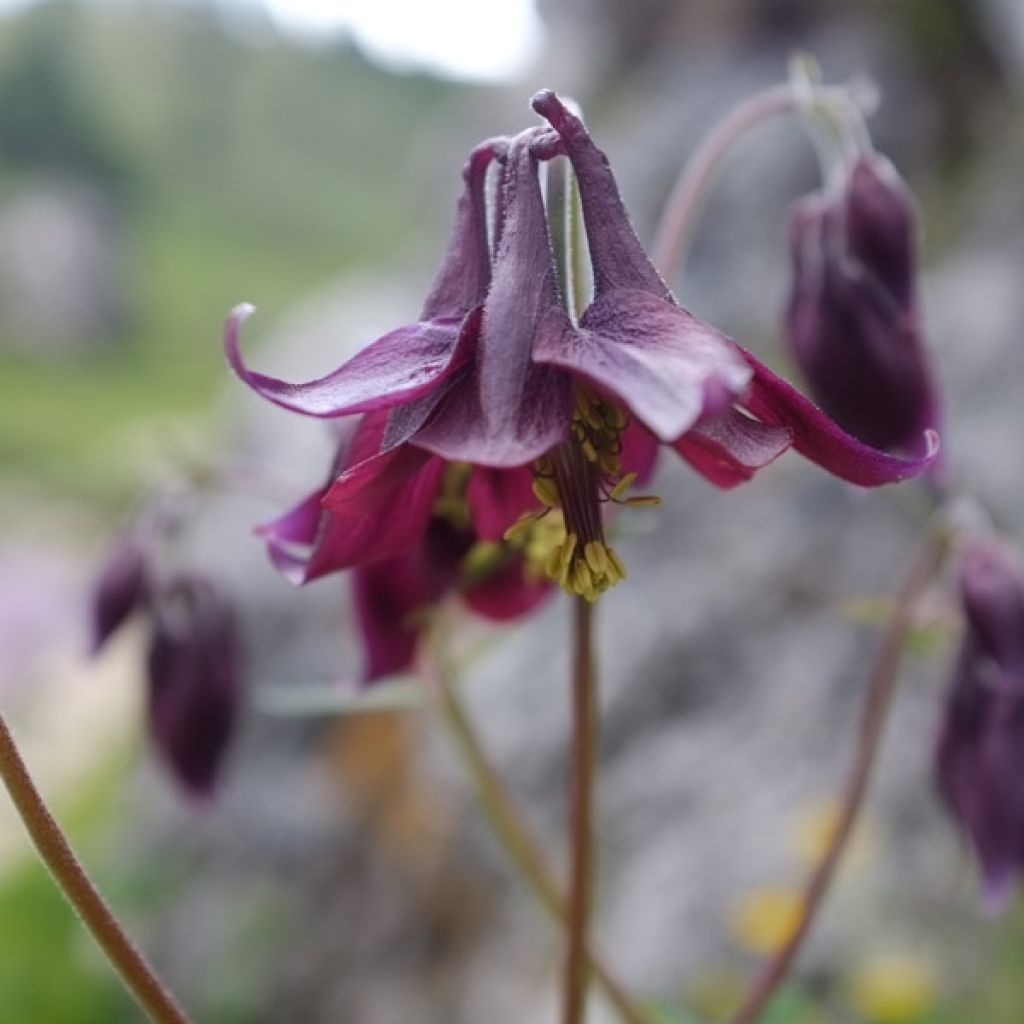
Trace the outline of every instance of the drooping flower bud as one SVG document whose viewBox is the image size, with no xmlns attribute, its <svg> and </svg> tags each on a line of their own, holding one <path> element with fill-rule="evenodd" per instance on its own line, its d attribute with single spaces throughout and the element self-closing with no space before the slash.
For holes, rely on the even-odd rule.
<svg viewBox="0 0 1024 1024">
<path fill-rule="evenodd" d="M 894 168 L 883 158 L 873 154 L 859 158 L 836 194 L 811 196 L 798 204 L 791 219 L 790 242 L 793 282 L 786 318 L 786 332 L 794 358 L 806 376 L 815 400 L 846 430 L 869 445 L 888 451 L 920 453 L 924 431 L 938 429 L 939 412 L 933 379 L 923 340 L 916 291 L 916 222 L 911 198 Z"/>
<path fill-rule="evenodd" d="M 91 604 L 92 629 L 91 648 L 94 653 L 98 652 L 108 640 L 133 613 L 146 605 L 149 598 L 149 588 L 145 557 L 141 546 L 133 536 L 121 537 L 111 550 L 94 586 Z"/>
<path fill-rule="evenodd" d="M 1003 907 L 1017 872 L 1024 866 L 1024 577 L 1012 552 L 991 538 L 973 539 L 962 550 L 960 572 L 961 601 L 966 621 L 966 632 L 956 667 L 936 751 L 936 770 L 939 789 L 950 811 L 973 846 L 983 874 L 986 904 L 993 912 Z"/>
<path fill-rule="evenodd" d="M 147 665 L 149 686 L 148 713 L 153 740 L 179 784 L 193 796 L 208 796 L 215 785 L 236 721 L 240 698 L 240 659 L 239 640 L 234 613 L 226 599 L 208 581 L 192 577 L 181 577 L 160 594 L 154 610 L 154 624 Z"/>
</svg>

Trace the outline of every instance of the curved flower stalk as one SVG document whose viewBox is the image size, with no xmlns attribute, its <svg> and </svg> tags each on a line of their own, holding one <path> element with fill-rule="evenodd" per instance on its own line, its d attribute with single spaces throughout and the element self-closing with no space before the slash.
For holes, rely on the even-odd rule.
<svg viewBox="0 0 1024 1024">
<path fill-rule="evenodd" d="M 786 332 L 792 354 L 806 377 L 817 401 L 838 423 L 861 440 L 882 450 L 920 453 L 925 431 L 939 429 L 939 404 L 922 334 L 916 277 L 916 219 L 909 192 L 893 166 L 884 157 L 872 152 L 860 155 L 843 173 L 837 187 L 801 200 L 791 218 L 790 237 L 793 283 L 786 318 Z"/>
<path fill-rule="evenodd" d="M 264 531 L 276 561 L 301 583 L 330 571 L 407 557 L 424 546 L 449 469 L 463 477 L 471 531 L 476 539 L 535 552 L 546 547 L 545 575 L 591 601 L 626 574 L 605 533 L 606 509 L 615 504 L 644 504 L 656 499 L 626 497 L 627 489 L 649 472 L 659 444 L 668 444 L 716 486 L 733 487 L 792 447 L 843 479 L 869 487 L 916 475 L 936 457 L 937 436 L 926 432 L 917 458 L 896 458 L 858 441 L 738 345 L 677 305 L 635 237 L 605 156 L 553 92 L 541 92 L 533 104 L 554 130 L 530 128 L 510 140 L 490 140 L 474 150 L 467 165 L 452 241 L 420 321 L 379 340 L 324 378 L 296 386 L 250 371 L 239 352 L 239 332 L 252 307 L 240 306 L 230 315 L 224 334 L 229 361 L 242 379 L 265 398 L 311 416 L 339 416 L 369 412 L 329 485 Z M 538 162 L 564 151 L 572 163 L 580 189 L 595 284 L 595 298 L 575 325 L 566 312 L 558 290 L 538 173 Z M 485 168 L 494 159 L 503 164 L 493 245 L 487 246 Z M 305 554 L 281 553 L 293 542 L 306 546 Z"/>
<path fill-rule="evenodd" d="M 1024 573 L 1014 552 L 995 538 L 975 536 L 964 543 L 960 558 L 960 594 L 966 629 L 953 677 L 936 751 L 936 771 L 939 790 L 949 810 L 974 849 L 983 878 L 985 905 L 994 912 L 1004 908 L 1015 880 L 1024 865 Z"/>
</svg>

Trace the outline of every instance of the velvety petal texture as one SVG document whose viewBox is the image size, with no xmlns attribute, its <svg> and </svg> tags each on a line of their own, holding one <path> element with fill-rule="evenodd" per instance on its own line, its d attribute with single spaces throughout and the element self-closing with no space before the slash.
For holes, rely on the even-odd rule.
<svg viewBox="0 0 1024 1024">
<path fill-rule="evenodd" d="M 291 383 L 253 371 L 244 362 L 240 348 L 240 329 L 254 310 L 249 304 L 239 305 L 229 314 L 223 340 L 228 361 L 239 377 L 259 394 L 284 408 L 310 416 L 333 417 L 391 407 L 427 394 L 472 358 L 480 328 L 480 309 L 490 284 L 491 268 L 487 237 L 485 183 L 489 161 L 505 153 L 505 141 L 498 139 L 482 143 L 469 158 L 464 174 L 464 190 L 458 204 L 455 226 L 442 265 L 425 302 L 418 322 L 399 327 L 373 342 L 333 372 L 307 383 Z"/>
<path fill-rule="evenodd" d="M 936 749 L 936 777 L 941 795 L 976 852 L 983 879 L 986 906 L 992 911 L 1001 910 L 1024 863 L 1024 580 L 1017 557 L 1005 545 L 991 537 L 974 537 L 965 542 L 960 553 L 960 585 L 966 632 L 955 670 Z"/>
<path fill-rule="evenodd" d="M 677 306 L 634 232 L 606 156 L 598 149 L 581 121 L 549 90 L 536 94 L 532 106 L 558 132 L 577 177 L 595 286 L 594 301 L 581 316 L 579 333 L 548 333 L 539 338 L 534 351 L 535 360 L 574 371 L 623 404 L 664 442 L 674 442 L 703 418 L 721 415 L 745 389 L 752 374 L 730 339 Z"/>
<path fill-rule="evenodd" d="M 208 796 L 215 786 L 236 722 L 240 698 L 240 644 L 232 608 L 207 580 L 180 578 L 163 592 L 155 606 L 153 632 L 148 655 L 148 710 L 151 733 L 158 751 L 180 785 L 191 795 Z"/>
<path fill-rule="evenodd" d="M 572 410 L 572 380 L 568 375 L 537 364 L 531 356 L 550 337 L 575 333 L 558 294 L 536 160 L 530 148 L 539 131 L 533 128 L 516 137 L 509 146 L 502 187 L 504 220 L 493 268 L 493 279 L 485 304 L 475 363 L 447 392 L 431 419 L 410 441 L 447 459 L 495 467 L 523 466 L 542 454 L 567 436 Z"/>
</svg>

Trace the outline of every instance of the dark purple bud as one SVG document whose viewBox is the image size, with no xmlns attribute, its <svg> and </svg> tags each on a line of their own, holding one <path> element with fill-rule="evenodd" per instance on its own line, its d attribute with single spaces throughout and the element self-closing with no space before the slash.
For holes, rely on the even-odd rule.
<svg viewBox="0 0 1024 1024">
<path fill-rule="evenodd" d="M 179 579 L 160 595 L 154 611 L 154 628 L 148 656 L 148 710 L 151 733 L 158 750 L 179 784 L 192 796 L 207 797 L 214 789 L 235 724 L 240 700 L 240 644 L 234 612 L 223 596 L 207 581 L 191 577 Z"/>
<path fill-rule="evenodd" d="M 988 538 L 970 540 L 961 551 L 960 579 L 966 631 L 951 686 L 936 751 L 936 774 L 940 793 L 974 849 L 983 875 L 986 907 L 994 911 L 1002 908 L 1024 860 L 1024 675 L 1024 582 L 1012 554 L 996 541 Z"/>
<path fill-rule="evenodd" d="M 860 158 L 850 173 L 845 199 L 845 212 L 848 241 L 851 254 L 882 282 L 898 304 L 907 309 L 911 305 L 915 289 L 917 224 L 912 198 L 906 185 L 893 165 L 882 155 L 872 154 Z"/>
<path fill-rule="evenodd" d="M 915 295 L 914 220 L 909 196 L 890 166 L 879 157 L 865 157 L 854 167 L 838 196 L 812 196 L 798 204 L 791 219 L 790 241 L 793 281 L 786 319 L 786 332 L 793 355 L 806 377 L 815 400 L 840 426 L 863 442 L 882 450 L 920 454 L 926 431 L 938 429 L 938 402 L 923 341 Z"/>
<path fill-rule="evenodd" d="M 101 649 L 113 633 L 138 609 L 146 605 L 149 598 L 149 590 L 145 557 L 141 547 L 134 537 L 128 536 L 120 539 L 111 551 L 94 586 L 91 609 L 92 619 L 91 649 L 95 653 Z"/>
</svg>

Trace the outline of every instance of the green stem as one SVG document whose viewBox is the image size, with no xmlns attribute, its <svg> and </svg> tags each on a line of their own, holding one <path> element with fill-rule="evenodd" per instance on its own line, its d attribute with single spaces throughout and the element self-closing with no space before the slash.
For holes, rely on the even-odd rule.
<svg viewBox="0 0 1024 1024">
<path fill-rule="evenodd" d="M 128 936 L 87 875 L 38 791 L 19 752 L 7 723 L 0 714 L 0 773 L 13 802 L 38 853 L 56 883 L 98 943 L 122 981 L 151 1019 L 158 1024 L 188 1024 L 188 1018 Z"/>
<path fill-rule="evenodd" d="M 593 850 L 594 846 L 593 803 L 597 733 L 596 682 L 592 636 L 594 605 L 578 596 L 573 603 L 572 691 L 572 739 L 570 769 L 570 871 L 566 926 L 567 940 L 563 1024 L 580 1024 L 584 1017 L 589 976 L 585 960 L 585 948 L 593 881 Z"/>
<path fill-rule="evenodd" d="M 459 698 L 446 666 L 439 662 L 434 673 L 434 693 L 458 752 L 476 789 L 480 804 L 497 839 L 551 919 L 564 927 L 566 916 L 566 905 L 538 843 L 532 835 L 511 795 L 488 759 L 467 712 Z M 649 1024 L 643 1013 L 634 1005 L 624 989 L 592 948 L 586 948 L 585 959 L 606 999 L 626 1024 Z"/>
<path fill-rule="evenodd" d="M 916 607 L 926 588 L 942 564 L 948 544 L 948 529 L 943 525 L 933 529 L 925 539 L 899 592 L 871 672 L 855 753 L 843 792 L 839 819 L 826 850 L 807 881 L 798 921 L 786 942 L 774 955 L 746 994 L 739 1009 L 731 1019 L 731 1024 L 755 1024 L 789 974 L 829 889 L 853 831 L 867 792 L 892 700 L 899 677 L 908 638 L 913 626 Z"/>
</svg>

